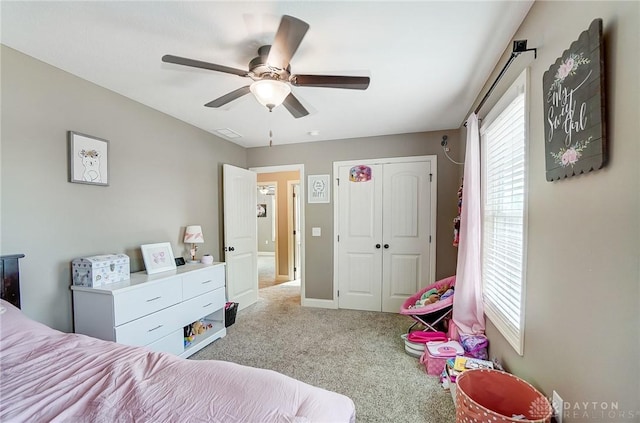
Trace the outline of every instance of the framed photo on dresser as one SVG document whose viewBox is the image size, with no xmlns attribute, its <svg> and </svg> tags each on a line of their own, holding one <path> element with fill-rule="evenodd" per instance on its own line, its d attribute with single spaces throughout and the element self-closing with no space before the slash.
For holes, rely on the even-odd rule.
<svg viewBox="0 0 640 423">
<path fill-rule="evenodd" d="M 141 249 L 146 271 L 148 275 L 176 269 L 176 264 L 170 243 L 168 242 L 161 243 L 141 245 Z"/>
</svg>

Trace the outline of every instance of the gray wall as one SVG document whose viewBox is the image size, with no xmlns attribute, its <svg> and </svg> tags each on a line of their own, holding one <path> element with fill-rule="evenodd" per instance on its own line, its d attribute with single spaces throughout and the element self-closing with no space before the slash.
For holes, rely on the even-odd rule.
<svg viewBox="0 0 640 423">
<path fill-rule="evenodd" d="M 525 66 L 530 66 L 529 193 L 524 356 L 518 356 L 489 320 L 487 330 L 490 341 L 490 354 L 501 359 L 510 370 L 534 384 L 549 397 L 555 389 L 571 408 L 565 421 L 609 422 L 640 421 L 640 287 L 639 259 L 640 255 L 639 204 L 640 182 L 639 68 L 640 58 L 640 2 L 543 2 L 537 1 L 513 39 L 529 39 L 529 47 L 538 47 L 536 60 L 531 53 L 517 58 L 483 110 L 485 114 Z M 595 18 L 602 18 L 604 23 L 607 132 L 610 148 L 610 162 L 604 169 L 553 183 L 545 181 L 542 75 Z M 601 415 L 603 404 L 617 403 L 618 413 Z M 492 83 L 511 51 L 510 45 L 488 82 Z M 586 408 L 580 402 L 594 402 Z"/>
<path fill-rule="evenodd" d="M 438 175 L 436 269 L 436 279 L 454 274 L 457 254 L 457 249 L 452 246 L 453 232 L 453 219 L 457 213 L 457 192 L 460 182 L 460 167 L 452 163 L 444 156 L 440 144 L 443 135 L 447 135 L 452 157 L 457 160 L 460 151 L 458 130 L 435 132 L 406 134 L 342 140 L 326 141 L 300 144 L 253 148 L 248 149 L 247 162 L 249 167 L 295 164 L 304 164 L 305 176 L 316 174 L 332 174 L 334 161 L 426 155 L 437 155 Z M 333 197 L 328 204 L 305 204 L 305 261 L 303 265 L 305 277 L 305 293 L 307 298 L 322 299 L 333 299 Z M 311 227 L 321 227 L 322 237 L 311 237 Z"/>
<path fill-rule="evenodd" d="M 185 225 L 202 224 L 206 244 L 200 246 L 199 253 L 212 253 L 219 261 L 221 236 L 220 196 L 221 164 L 228 163 L 245 167 L 245 149 L 6 47 L 2 46 L 1 78 L 2 86 L 2 169 L 1 254 L 24 253 L 26 257 L 21 262 L 23 308 L 26 314 L 57 329 L 72 330 L 72 317 L 70 285 L 70 261 L 76 257 L 108 253 L 127 253 L 131 258 L 131 270 L 136 271 L 144 268 L 140 253 L 140 244 L 171 241 L 175 256 L 184 256 L 188 254 L 182 241 Z M 92 186 L 67 182 L 67 130 L 72 130 L 109 140 L 110 187 Z"/>
</svg>

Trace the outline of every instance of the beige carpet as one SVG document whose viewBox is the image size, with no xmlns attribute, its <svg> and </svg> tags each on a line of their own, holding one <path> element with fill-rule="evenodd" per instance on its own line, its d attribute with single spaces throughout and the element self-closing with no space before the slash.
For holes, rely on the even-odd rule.
<svg viewBox="0 0 640 423">
<path fill-rule="evenodd" d="M 417 359 L 406 355 L 401 336 L 413 322 L 408 317 L 390 313 L 321 309 L 300 306 L 300 288 L 286 283 L 261 290 L 259 302 L 238 313 L 235 324 L 229 327 L 227 336 L 213 343 L 194 355 L 190 359 L 213 359 L 230 361 L 246 365 L 274 370 L 311 384 L 349 396 L 355 402 L 358 422 L 378 422 L 447 423 L 456 421 L 450 394 L 442 389 L 437 378 L 426 374 Z"/>
<path fill-rule="evenodd" d="M 258 263 L 258 269 L 259 289 L 261 289 L 273 286 L 279 284 L 276 280 L 275 269 L 275 257 L 271 255 L 269 256 L 258 255 L 257 261 Z"/>
</svg>

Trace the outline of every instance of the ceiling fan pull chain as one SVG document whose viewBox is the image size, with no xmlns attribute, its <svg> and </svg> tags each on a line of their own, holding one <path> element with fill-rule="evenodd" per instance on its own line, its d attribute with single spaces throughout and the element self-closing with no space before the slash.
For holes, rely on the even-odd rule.
<svg viewBox="0 0 640 423">
<path fill-rule="evenodd" d="M 273 141 L 272 142 L 273 133 L 272 135 L 272 130 L 270 130 L 269 133 L 270 140 L 269 141 L 269 145 L 271 148 Z"/>
</svg>

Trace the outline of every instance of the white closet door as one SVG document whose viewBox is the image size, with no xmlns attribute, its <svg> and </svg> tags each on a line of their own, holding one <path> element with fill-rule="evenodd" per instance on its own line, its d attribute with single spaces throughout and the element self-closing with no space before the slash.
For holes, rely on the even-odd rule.
<svg viewBox="0 0 640 423">
<path fill-rule="evenodd" d="M 406 299 L 435 280 L 435 250 L 437 171 L 436 156 L 420 156 L 334 163 L 334 173 L 340 182 L 335 189 L 334 208 L 336 239 L 334 245 L 334 279 L 338 294 L 337 304 L 339 308 L 392 312 L 398 312 Z M 349 181 L 350 171 L 366 165 L 371 169 L 371 180 L 358 182 Z"/>
<path fill-rule="evenodd" d="M 337 242 L 338 254 L 338 308 L 377 311 L 381 310 L 382 270 L 382 210 L 380 206 L 382 199 L 382 165 L 371 165 L 371 180 L 353 183 L 349 178 L 351 166 L 342 166 L 337 170 L 340 183 L 337 195 L 339 210 L 338 224 L 339 242 Z"/>
<path fill-rule="evenodd" d="M 384 165 L 384 177 L 382 211 L 383 218 L 382 291 L 382 312 L 398 312 L 405 300 L 430 282 L 431 271 L 430 267 L 431 185 L 430 179 L 431 163 L 426 162 L 393 163 Z"/>
</svg>

